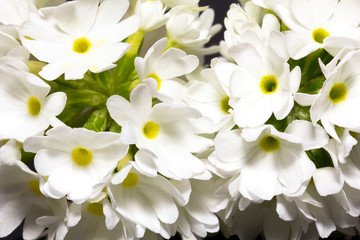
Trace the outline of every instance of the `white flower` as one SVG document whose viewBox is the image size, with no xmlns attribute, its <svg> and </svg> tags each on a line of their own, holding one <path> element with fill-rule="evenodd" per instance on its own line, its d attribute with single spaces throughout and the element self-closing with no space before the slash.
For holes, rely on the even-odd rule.
<svg viewBox="0 0 360 240">
<path fill-rule="evenodd" d="M 135 14 L 139 15 L 141 17 L 141 21 L 139 29 L 145 32 L 149 32 L 154 30 L 166 24 L 168 17 L 166 13 L 165 15 L 166 8 L 167 7 L 163 5 L 161 1 L 157 0 L 158 1 L 147 1 L 143 2 L 142 0 L 138 0 L 135 7 Z"/>
<path fill-rule="evenodd" d="M 260 203 L 252 203 L 243 198 L 229 204 L 230 213 L 226 217 L 225 221 L 229 226 L 229 230 L 225 231 L 230 235 L 236 234 L 241 239 L 255 239 L 261 232 L 266 239 L 318 239 L 317 233 L 312 231 L 309 224 L 316 220 L 309 212 L 308 205 L 314 205 L 317 207 L 322 207 L 314 199 L 307 195 L 292 199 L 288 199 L 280 195 L 270 201 L 264 201 Z M 243 202 L 247 202 L 247 206 L 243 206 Z"/>
<path fill-rule="evenodd" d="M 332 52 L 335 55 L 341 48 L 353 48 L 357 46 L 360 32 L 358 28 L 360 21 L 360 15 L 358 14 L 360 10 L 360 2 L 356 0 L 344 0 L 340 1 L 336 0 L 315 0 L 307 1 L 289 0 L 289 6 L 281 5 L 275 6 L 275 9 L 281 19 L 290 30 L 287 33 L 287 43 L 290 56 L 295 59 L 299 59 L 321 48 L 328 50 L 334 48 Z M 350 18 L 349 16 L 355 16 Z"/>
<path fill-rule="evenodd" d="M 309 184 L 307 191 L 310 196 L 322 205 L 322 209 L 317 207 L 309 205 L 309 210 L 316 220 L 315 222 L 316 228 L 320 237 L 325 238 L 338 228 L 347 228 L 355 226 L 357 223 L 358 219 L 348 214 L 349 210 L 348 206 L 344 203 L 346 202 L 350 203 L 351 201 L 350 197 L 348 201 L 345 193 L 344 195 L 344 191 L 334 195 L 330 195 L 326 197 L 321 197 L 317 192 L 314 184 Z"/>
<path fill-rule="evenodd" d="M 234 110 L 234 120 L 237 125 L 241 127 L 253 127 L 258 126 L 266 122 L 273 113 L 277 119 L 283 119 L 288 115 L 292 108 L 294 103 L 293 96 L 299 88 L 301 75 L 299 67 L 295 67 L 290 73 L 289 64 L 285 63 L 288 59 L 287 52 L 284 45 L 284 37 L 280 33 L 272 32 L 267 46 L 261 41 L 255 33 L 251 31 L 247 31 L 242 38 L 249 38 L 251 43 L 246 43 L 240 44 L 232 48 L 229 52 L 236 62 L 239 70 L 234 72 L 231 77 L 230 84 L 230 105 Z"/>
<path fill-rule="evenodd" d="M 2 76 L 0 80 L 1 85 L 0 92 L 0 111 L 3 115 L 0 119 L 0 139 L 5 139 L 14 138 L 22 143 L 28 137 L 36 135 L 43 134 L 44 130 L 48 128 L 49 124 L 55 126 L 63 124 L 55 117 L 61 113 L 65 106 L 66 96 L 63 92 L 58 92 L 48 95 L 51 87 L 42 80 L 34 75 L 14 68 L 10 66 L 0 65 L 0 75 Z"/>
<path fill-rule="evenodd" d="M 328 144 L 326 145 L 326 149 L 332 157 L 333 163 L 334 166 L 339 169 L 340 173 L 341 180 L 345 181 L 350 187 L 360 190 L 360 152 L 359 154 L 360 146 L 357 140 L 352 136 L 346 128 L 340 136 L 340 143 L 334 139 L 330 139 Z"/>
<path fill-rule="evenodd" d="M 21 26 L 29 17 L 30 13 L 37 13 L 37 9 L 35 5 L 33 0 L 2 0 L 0 3 L 0 23 L 7 25 Z"/>
<path fill-rule="evenodd" d="M 78 206 L 81 210 L 81 218 L 78 224 L 74 227 L 70 228 L 68 233 L 64 238 L 68 240 L 77 239 L 84 239 L 88 240 L 93 239 L 104 239 L 115 240 L 119 239 L 130 240 L 136 239 L 143 236 L 145 230 L 137 225 L 130 221 L 120 217 L 118 213 L 112 208 L 111 204 L 107 198 L 105 198 L 99 202 L 91 202 L 93 203 L 86 202 Z M 74 203 L 71 205 L 75 205 Z"/>
<path fill-rule="evenodd" d="M 35 167 L 39 174 L 43 176 L 48 176 L 48 180 L 41 185 L 42 191 L 51 198 L 59 198 L 67 195 L 67 198 L 77 203 L 81 203 L 88 199 L 95 190 L 94 186 L 99 183 L 114 170 L 118 161 L 123 158 L 127 151 L 128 147 L 121 142 L 118 134 L 105 132 L 97 133 L 86 129 L 78 128 L 72 129 L 63 125 L 62 127 L 53 128 L 46 132 L 47 136 L 28 138 L 24 143 L 24 151 L 37 153 L 34 160 Z"/>
<path fill-rule="evenodd" d="M 177 231 L 181 233 L 182 239 L 187 240 L 193 239 L 197 239 L 196 236 L 204 238 L 209 233 L 213 233 L 219 231 L 219 221 L 217 217 L 214 213 L 218 208 L 225 207 L 224 204 L 228 201 L 224 201 L 224 198 L 216 197 L 213 194 L 218 185 L 215 181 L 211 180 L 206 181 L 196 180 L 191 180 L 191 193 L 189 201 L 184 207 L 179 207 L 179 218 L 175 224 L 177 225 Z"/>
<path fill-rule="evenodd" d="M 251 200 L 258 201 L 262 199 L 269 200 L 275 196 L 282 193 L 289 195 L 297 195 L 305 190 L 303 185 L 309 181 L 315 170 L 315 166 L 310 160 L 305 153 L 306 147 L 302 145 L 303 140 L 297 136 L 292 134 L 279 132 L 271 125 L 267 125 L 254 129 L 235 130 L 224 132 L 220 132 L 215 139 L 215 153 L 208 158 L 220 171 L 225 176 L 233 176 L 229 181 L 228 189 L 231 196 L 236 198 L 240 194 Z M 314 130 L 308 126 L 309 127 L 303 131 L 310 132 Z"/>
<path fill-rule="evenodd" d="M 171 231 L 168 225 L 174 223 L 178 218 L 179 212 L 176 203 L 180 204 L 182 206 L 187 203 L 181 193 L 166 179 L 158 174 L 154 177 L 150 177 L 143 175 L 129 164 L 119 172 L 114 174 L 108 187 L 108 192 L 115 209 L 121 215 L 146 228 L 167 238 L 175 234 L 175 229 Z"/>
<path fill-rule="evenodd" d="M 250 30 L 256 33 L 260 39 L 267 43 L 270 34 L 273 30 L 278 31 L 280 30 L 280 26 L 279 22 L 276 17 L 272 14 L 266 14 L 262 19 L 261 14 L 261 8 L 257 6 L 252 2 L 247 2 L 243 8 L 236 4 L 232 4 L 230 8 L 224 21 L 226 29 L 224 33 L 224 41 L 220 42 L 221 52 L 228 60 L 234 61 L 231 57 L 228 52 L 230 48 L 247 40 L 247 39 L 242 36 L 246 31 Z"/>
<path fill-rule="evenodd" d="M 99 0 L 92 1 L 84 0 L 78 0 L 65 3 L 55 8 L 48 8 L 42 11 L 44 18 L 33 14 L 33 17 L 22 25 L 21 30 L 22 34 L 27 37 L 22 38 L 22 42 L 36 58 L 49 64 L 43 68 L 39 74 L 47 80 L 54 80 L 65 72 L 65 79 L 81 79 L 87 70 L 94 72 L 100 72 L 115 66 L 114 62 L 118 60 L 130 48 L 129 44 L 120 42 L 139 29 L 140 20 L 138 16 L 131 16 L 121 22 L 120 20 L 127 11 L 129 4 L 128 0 L 106 0 L 99 7 Z"/>
<path fill-rule="evenodd" d="M 200 111 L 204 117 L 209 118 L 212 122 L 212 128 L 211 132 L 215 132 L 221 129 L 231 129 L 234 125 L 232 117 L 232 110 L 229 104 L 229 90 L 224 86 L 220 83 L 213 69 L 206 69 L 201 72 L 201 81 L 194 80 L 190 81 L 187 86 L 187 90 L 183 101 L 190 106 Z"/>
<path fill-rule="evenodd" d="M 160 103 L 152 107 L 152 97 L 150 93 L 150 89 L 144 84 L 139 84 L 132 92 L 130 96 L 131 103 L 119 96 L 115 95 L 110 97 L 107 102 L 107 107 L 111 116 L 122 128 L 122 138 L 124 142 L 131 144 L 136 144 L 136 147 L 140 149 L 135 156 L 135 160 L 139 164 L 140 168 L 153 174 L 157 171 L 167 177 L 178 179 L 199 178 L 203 179 L 210 177 L 210 173 L 205 170 L 204 163 L 192 154 L 200 152 L 204 150 L 213 143 L 208 139 L 197 135 L 197 130 L 192 122 L 201 116 L 199 112 L 193 109 L 183 105 Z"/>
<path fill-rule="evenodd" d="M 191 72 L 198 66 L 199 62 L 198 58 L 193 55 L 188 55 L 182 50 L 174 48 L 169 49 L 164 52 L 165 47 L 167 42 L 167 38 L 162 38 L 153 45 L 147 52 L 144 58 L 138 57 L 135 60 L 134 64 L 140 80 L 148 84 L 154 97 L 157 97 L 161 100 L 169 100 L 174 98 L 174 96 L 184 82 L 176 77 L 178 77 Z"/>
<path fill-rule="evenodd" d="M 81 217 L 80 212 L 80 207 L 75 204 L 71 204 L 68 208 L 68 202 L 66 198 L 62 198 L 56 201 L 52 199 L 52 203 L 45 215 L 44 213 L 39 217 L 32 221 L 44 229 L 47 228 L 48 233 L 47 235 L 47 239 L 52 240 L 64 239 L 64 238 L 67 233 L 69 229 L 78 223 Z"/>
<path fill-rule="evenodd" d="M 172 41 L 174 46 L 183 50 L 189 53 L 199 54 L 200 55 L 216 53 L 218 50 L 217 46 L 215 47 L 204 48 L 204 45 L 210 41 L 210 38 L 220 30 L 221 26 L 218 24 L 212 26 L 214 19 L 214 12 L 211 8 L 206 10 L 199 16 L 198 12 L 193 12 L 185 9 L 181 7 L 173 9 L 170 13 L 170 17 L 166 25 L 167 32 L 169 41 Z"/>
<path fill-rule="evenodd" d="M 317 95 L 310 109 L 310 114 L 312 122 L 315 123 L 320 119 L 324 128 L 328 133 L 331 136 L 338 141 L 340 141 L 335 129 L 334 125 L 352 130 L 359 131 L 360 129 L 360 114 L 358 111 L 354 111 L 360 103 L 360 98 L 359 69 L 357 65 L 360 59 L 360 53 L 351 54 L 350 52 L 338 65 L 336 65 L 338 58 L 334 58 L 326 67 L 322 64 L 322 69 L 326 79 L 321 90 Z"/>
<path fill-rule="evenodd" d="M 27 65 L 30 55 L 26 48 L 22 47 L 18 41 L 16 39 L 9 35 L 0 31 L 0 42 L 2 43 L 0 47 L 0 65 L 5 65 L 3 64 L 9 65 L 27 72 L 29 71 L 29 69 Z"/>
<path fill-rule="evenodd" d="M 11 140 L 0 148 L 0 220 L 1 224 L 0 231 L 0 237 L 4 237 L 8 235 L 20 225 L 22 221 L 26 218 L 23 233 L 23 237 L 26 239 L 35 239 L 42 233 L 45 227 L 39 226 L 35 223 L 36 218 L 41 216 L 49 211 L 52 204 L 56 204 L 57 200 L 52 201 L 46 198 L 41 192 L 39 188 L 39 182 L 44 180 L 36 173 L 30 170 L 24 163 L 20 161 L 21 157 L 21 153 L 14 140 Z"/>
</svg>

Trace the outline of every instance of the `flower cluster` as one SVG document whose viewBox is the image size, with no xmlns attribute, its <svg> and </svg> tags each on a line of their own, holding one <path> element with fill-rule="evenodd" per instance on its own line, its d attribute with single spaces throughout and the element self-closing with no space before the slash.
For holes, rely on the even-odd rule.
<svg viewBox="0 0 360 240">
<path fill-rule="evenodd" d="M 177 233 L 185 240 L 199 239 L 221 230 L 227 236 L 236 235 L 243 239 L 255 239 L 260 233 L 267 239 L 323 239 L 336 230 L 352 236 L 360 229 L 360 149 L 357 142 L 360 131 L 360 113 L 356 109 L 360 102 L 360 2 L 355 0 L 253 0 L 232 4 L 225 19 L 224 40 L 215 46 L 208 46 L 210 38 L 222 28 L 213 22 L 215 13 L 211 8 L 200 6 L 197 0 L 1 0 L 0 17 L 0 237 L 8 236 L 24 221 L 23 239 L 36 239 L 45 236 L 49 239 L 147 239 L 170 238 Z M 205 55 L 221 53 L 206 66 Z"/>
</svg>

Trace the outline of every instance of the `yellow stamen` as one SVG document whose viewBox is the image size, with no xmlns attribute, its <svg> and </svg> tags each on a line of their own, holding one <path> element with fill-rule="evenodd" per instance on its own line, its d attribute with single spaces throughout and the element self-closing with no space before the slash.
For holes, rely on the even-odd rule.
<svg viewBox="0 0 360 240">
<path fill-rule="evenodd" d="M 84 54 L 89 51 L 89 50 L 91 47 L 91 42 L 85 37 L 81 37 L 83 38 L 76 39 L 73 44 L 73 51 L 77 53 Z"/>
<path fill-rule="evenodd" d="M 271 94 L 275 92 L 277 90 L 278 84 L 277 78 L 273 75 L 267 75 L 263 77 L 260 83 L 260 87 L 263 93 L 266 94 Z"/>
<path fill-rule="evenodd" d="M 146 137 L 150 139 L 154 139 L 158 136 L 160 128 L 161 127 L 157 124 L 153 122 L 149 121 L 144 125 L 142 130 L 144 135 Z"/>
<path fill-rule="evenodd" d="M 276 138 L 270 135 L 263 136 L 259 143 L 259 146 L 266 152 L 271 152 L 277 150 L 280 146 L 280 141 Z"/>
<path fill-rule="evenodd" d="M 347 93 L 347 89 L 344 83 L 335 83 L 332 87 L 330 91 L 328 96 L 333 103 L 338 103 L 344 101 L 346 98 Z"/>
<path fill-rule="evenodd" d="M 322 28 L 318 28 L 316 29 L 312 32 L 312 36 L 315 42 L 317 42 L 321 44 L 322 44 L 325 38 L 331 35 L 324 29 Z"/>
<path fill-rule="evenodd" d="M 29 113 L 33 116 L 35 116 L 39 115 L 41 108 L 41 103 L 36 97 L 32 96 L 28 99 L 27 105 Z"/>
<path fill-rule="evenodd" d="M 223 98 L 220 103 L 222 111 L 227 114 L 229 114 L 229 111 L 231 107 L 230 108 L 229 101 L 229 97 L 227 96 Z"/>
<path fill-rule="evenodd" d="M 89 165 L 92 161 L 93 156 L 91 151 L 85 148 L 81 147 L 76 147 L 72 152 L 72 159 L 77 165 L 81 166 L 85 166 Z"/>
</svg>

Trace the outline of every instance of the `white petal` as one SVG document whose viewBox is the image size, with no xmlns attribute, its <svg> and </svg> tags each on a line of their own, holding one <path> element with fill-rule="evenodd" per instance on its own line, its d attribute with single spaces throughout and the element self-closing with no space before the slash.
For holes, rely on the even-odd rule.
<svg viewBox="0 0 360 240">
<path fill-rule="evenodd" d="M 160 78 L 166 79 L 170 79 L 176 77 L 192 72 L 199 64 L 199 60 L 196 56 L 192 55 L 187 55 L 184 51 L 174 48 L 170 48 L 165 52 L 161 55 L 156 64 L 156 72 Z M 163 68 L 164 65 L 168 66 L 165 68 Z"/>
<path fill-rule="evenodd" d="M 321 196 L 326 196 L 328 195 L 337 193 L 342 189 L 344 181 L 336 169 L 337 168 L 329 167 L 325 167 L 316 170 L 313 176 L 314 183 L 316 187 L 317 190 Z"/>
<path fill-rule="evenodd" d="M 284 196 L 280 195 L 275 199 L 277 200 L 276 211 L 279 215 L 280 218 L 286 221 L 291 221 L 295 220 L 298 216 L 298 210 L 295 204 L 290 202 L 286 200 Z"/>
<path fill-rule="evenodd" d="M 241 127 L 255 127 L 265 123 L 270 117 L 272 113 L 271 105 L 267 98 L 256 95 L 258 94 L 254 94 L 241 99 L 240 99 L 234 107 L 234 120 L 237 125 Z"/>
<path fill-rule="evenodd" d="M 177 207 L 172 198 L 167 195 L 166 193 L 158 191 L 155 190 L 157 189 L 149 189 L 146 187 L 142 188 L 138 188 L 146 195 L 148 199 L 151 203 L 154 210 L 156 214 L 160 220 L 161 221 L 167 224 L 171 224 L 175 222 L 177 220 L 178 216 L 178 211 Z"/>
<path fill-rule="evenodd" d="M 301 92 L 294 94 L 294 100 L 299 104 L 302 106 L 311 106 L 315 100 L 317 96 L 316 94 L 312 94 L 300 93 Z"/>
<path fill-rule="evenodd" d="M 86 36 L 88 32 L 94 23 L 98 8 L 99 0 L 90 0 L 92 1 L 84 0 L 77 0 L 79 1 L 69 2 L 65 3 L 56 8 L 54 15 L 57 23 L 61 28 L 61 29 L 70 34 L 76 37 L 82 37 Z"/>
<path fill-rule="evenodd" d="M 311 123 L 307 121 L 301 120 L 295 120 L 289 124 L 285 131 L 287 133 L 293 134 L 299 136 L 302 140 L 302 144 L 305 150 L 321 148 L 327 144 L 329 138 L 325 131 L 319 125 L 315 125 L 315 126 Z"/>
<path fill-rule="evenodd" d="M 106 42 L 119 42 L 130 36 L 130 35 L 134 33 L 138 30 L 140 23 L 140 17 L 136 15 L 133 15 L 123 20 L 115 25 L 106 25 L 106 27 L 102 26 L 97 27 L 96 29 L 92 29 L 89 34 L 89 37 L 92 37 L 96 39 L 100 39 L 105 41 Z"/>
</svg>

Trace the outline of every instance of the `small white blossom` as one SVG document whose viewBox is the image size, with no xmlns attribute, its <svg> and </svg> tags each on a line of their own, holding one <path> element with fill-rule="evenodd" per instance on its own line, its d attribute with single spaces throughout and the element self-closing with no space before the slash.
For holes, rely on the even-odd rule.
<svg viewBox="0 0 360 240">
<path fill-rule="evenodd" d="M 63 92 L 58 92 L 48 95 L 50 91 L 50 86 L 38 77 L 34 75 L 9 66 L 0 65 L 0 72 L 2 77 L 0 80 L 1 85 L 0 92 L 0 111 L 3 115 L 0 119 L 0 139 L 7 139 L 14 138 L 22 143 L 28 137 L 36 135 L 41 135 L 50 125 L 57 126 L 63 124 L 55 117 L 61 113 L 65 106 L 66 96 Z"/>
<path fill-rule="evenodd" d="M 352 110 L 360 104 L 360 98 L 359 69 L 357 65 L 360 59 L 360 53 L 356 53 L 354 54 L 350 53 L 337 65 L 336 65 L 338 58 L 334 58 L 326 67 L 322 64 L 322 69 L 326 78 L 326 79 L 320 91 L 317 95 L 311 107 L 310 112 L 312 122 L 315 123 L 320 120 L 324 128 L 330 136 L 339 141 L 339 137 L 335 130 L 335 125 L 357 131 L 360 131 L 360 112 Z"/>
<path fill-rule="evenodd" d="M 54 128 L 46 132 L 47 136 L 32 137 L 27 139 L 24 143 L 24 150 L 36 153 L 34 161 L 35 167 L 39 174 L 43 176 L 48 176 L 48 179 L 41 186 L 43 192 L 48 196 L 54 198 L 60 198 L 67 195 L 67 198 L 77 203 L 81 203 L 88 199 L 96 189 L 94 187 L 98 184 L 115 169 L 117 162 L 123 158 L 127 152 L 128 146 L 122 143 L 118 134 L 114 133 L 104 132 L 96 133 L 87 129 L 77 128 L 72 129 L 66 126 Z"/>
<path fill-rule="evenodd" d="M 184 51 L 175 48 L 171 48 L 164 51 L 167 42 L 167 38 L 162 38 L 153 45 L 147 52 L 144 58 L 137 57 L 134 62 L 137 73 L 141 82 L 145 82 L 149 86 L 154 97 L 158 97 L 160 100 L 167 101 L 176 99 L 177 94 L 182 85 L 184 85 L 184 81 L 178 78 L 195 70 L 199 63 L 199 59 L 193 55 L 187 55 Z"/>
<path fill-rule="evenodd" d="M 336 0 L 316 0 L 306 1 L 290 0 L 288 6 L 280 4 L 275 6 L 275 10 L 286 26 L 291 30 L 287 32 L 287 44 L 290 55 L 293 59 L 299 59 L 321 48 L 329 50 L 335 55 L 343 48 L 356 48 L 360 34 L 358 27 L 360 22 L 359 10 L 360 12 L 360 2 L 356 0 L 344 0 L 340 1 Z"/>
<path fill-rule="evenodd" d="M 194 109 L 183 105 L 163 103 L 159 103 L 152 107 L 152 97 L 149 89 L 145 84 L 141 84 L 132 91 L 130 98 L 131 103 L 119 96 L 115 95 L 109 98 L 107 102 L 107 107 L 111 116 L 122 128 L 122 137 L 123 141 L 129 144 L 136 144 L 136 147 L 140 149 L 135 156 L 135 160 L 139 164 L 140 168 L 153 174 L 157 171 L 167 177 L 178 179 L 198 178 L 205 179 L 210 177 L 210 173 L 206 171 L 204 163 L 192 154 L 200 152 L 204 150 L 213 143 L 208 139 L 197 135 L 197 130 L 191 121 L 201 117 L 200 113 Z"/>
<path fill-rule="evenodd" d="M 178 220 L 179 212 L 176 203 L 180 204 L 182 207 L 186 202 L 186 201 L 180 192 L 172 185 L 170 181 L 159 175 L 154 177 L 150 177 L 143 175 L 132 166 L 128 165 L 119 172 L 114 174 L 108 187 L 108 193 L 116 211 L 125 217 L 156 233 L 158 233 L 167 238 L 175 234 L 175 231 L 169 231 L 168 224 L 172 224 Z"/>
<path fill-rule="evenodd" d="M 299 67 L 296 67 L 290 72 L 287 52 L 284 45 L 284 37 L 280 33 L 272 32 L 267 46 L 261 41 L 255 33 L 251 31 L 247 31 L 243 36 L 249 38 L 249 43 L 240 44 L 230 49 L 229 53 L 235 60 L 238 66 L 238 70 L 231 75 L 230 86 L 230 105 L 234 110 L 234 120 L 237 125 L 241 127 L 255 127 L 265 123 L 269 118 L 273 113 L 276 119 L 283 119 L 289 114 L 294 104 L 293 96 L 299 88 L 301 75 Z"/>
<path fill-rule="evenodd" d="M 44 17 L 33 15 L 31 19 L 23 24 L 21 28 L 21 32 L 25 37 L 22 38 L 22 42 L 37 59 L 49 63 L 39 74 L 44 78 L 48 80 L 54 80 L 65 72 L 65 79 L 81 79 L 86 71 L 99 72 L 115 67 L 114 62 L 124 55 L 131 46 L 121 41 L 138 30 L 140 22 L 139 16 L 131 16 L 121 21 L 129 6 L 128 0 L 106 0 L 99 7 L 99 1 L 78 0 L 65 3 L 55 8 L 49 8 L 43 11 Z"/>
</svg>

